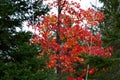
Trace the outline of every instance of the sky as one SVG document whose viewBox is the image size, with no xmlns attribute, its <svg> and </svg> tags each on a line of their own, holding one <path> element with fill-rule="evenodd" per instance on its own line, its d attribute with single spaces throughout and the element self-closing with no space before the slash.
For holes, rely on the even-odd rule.
<svg viewBox="0 0 120 80">
<path fill-rule="evenodd" d="M 91 4 L 91 3 L 97 6 L 97 7 L 101 7 L 103 5 L 98 1 L 100 0 L 68 0 L 71 1 L 80 2 L 81 4 L 81 8 L 86 9 L 90 7 L 92 7 Z M 51 2 L 54 0 L 48 0 L 45 2 L 43 2 L 47 4 L 48 1 Z"/>
<path fill-rule="evenodd" d="M 92 7 L 91 4 L 92 4 L 98 7 L 102 7 L 100 6 L 104 5 L 100 3 L 99 0 L 75 0 L 73 1 L 80 2 L 81 6 L 81 8 L 85 9 L 89 9 L 87 8 Z M 26 25 L 26 23 L 23 24 L 24 26 L 22 30 L 27 31 L 32 31 L 32 28 L 30 26 L 29 29 Z M 18 29 L 17 29 L 18 31 L 20 30 Z"/>
<path fill-rule="evenodd" d="M 92 4 L 98 7 L 102 7 L 103 4 L 98 1 L 100 0 L 82 0 L 80 1 L 81 5 L 81 8 L 86 9 L 93 6 L 90 5 Z"/>
</svg>

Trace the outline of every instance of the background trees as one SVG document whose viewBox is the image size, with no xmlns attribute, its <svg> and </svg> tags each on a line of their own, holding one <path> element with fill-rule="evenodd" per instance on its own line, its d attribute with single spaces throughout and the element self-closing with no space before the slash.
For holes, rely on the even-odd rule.
<svg viewBox="0 0 120 80">
<path fill-rule="evenodd" d="M 46 13 L 49 9 L 47 6 L 42 5 L 42 2 L 34 1 L 36 2 L 30 2 L 29 0 L 25 1 L 27 0 L 6 0 L 2 1 L 2 0 L 0 2 L 0 12 L 1 10 L 0 15 L 0 37 L 1 35 L 0 39 L 1 37 L 0 42 L 0 44 L 1 48 L 0 46 L 1 53 L 8 54 L 10 53 L 10 49 L 13 49 L 15 47 L 15 43 L 13 42 L 12 37 L 14 37 L 16 32 L 16 27 L 22 28 L 22 22 L 26 20 L 33 21 L 32 17 L 34 14 L 34 21 L 35 19 L 37 16 L 37 15 L 41 15 Z M 33 13 L 32 7 L 33 7 L 35 11 Z"/>
<path fill-rule="evenodd" d="M 51 76 L 52 76 L 52 80 L 54 79 L 55 80 L 53 76 L 54 76 L 54 73 L 52 73 L 52 70 L 47 70 L 42 66 L 46 65 L 44 61 L 47 57 L 45 57 L 41 59 L 37 59 L 36 56 L 39 52 L 38 52 L 40 48 L 36 45 L 30 45 L 29 39 L 33 37 L 32 34 L 33 33 L 22 31 L 22 28 L 23 27 L 22 23 L 27 20 L 35 23 L 36 17 L 42 15 L 46 14 L 49 10 L 48 6 L 42 4 L 42 1 L 33 0 L 35 1 L 31 2 L 31 0 L 0 0 L 0 80 L 43 80 L 48 79 L 46 80 L 51 80 Z M 21 29 L 20 31 L 17 31 L 16 28 L 17 28 Z"/>
<path fill-rule="evenodd" d="M 119 71 L 120 65 L 119 66 L 120 60 L 120 48 L 119 50 L 120 46 L 120 15 L 118 10 L 120 2 L 119 4 L 119 0 L 109 1 L 111 0 L 98 0 L 103 3 L 103 7 L 99 9 L 99 10 L 103 11 L 105 15 L 105 19 L 100 25 L 102 35 L 103 45 L 106 47 L 111 45 L 112 46 L 113 46 L 114 53 L 112 55 L 111 61 L 113 62 L 108 71 L 109 72 L 105 72 L 107 73 L 101 71 L 101 73 L 99 74 L 97 74 L 98 80 L 99 80 L 100 76 L 102 80 L 119 80 L 120 70 Z M 104 76 L 105 75 L 107 76 Z"/>
</svg>

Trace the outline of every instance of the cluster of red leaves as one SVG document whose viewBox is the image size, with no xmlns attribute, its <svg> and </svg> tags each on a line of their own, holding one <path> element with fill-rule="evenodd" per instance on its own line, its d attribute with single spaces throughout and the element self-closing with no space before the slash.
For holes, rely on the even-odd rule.
<svg viewBox="0 0 120 80">
<path fill-rule="evenodd" d="M 105 56 L 103 57 L 107 58 L 111 56 L 110 50 L 111 52 L 111 48 L 110 47 L 105 49 L 101 46 L 101 41 L 98 34 L 94 35 L 91 36 L 92 33 L 88 30 L 80 27 L 81 26 L 76 25 L 76 26 L 66 28 L 62 27 L 61 26 L 59 34 L 60 36 L 60 40 L 62 43 L 63 44 L 59 44 L 56 42 L 54 29 L 52 29 L 48 30 L 50 26 L 47 26 L 45 32 L 40 33 L 41 37 L 40 36 L 36 36 L 32 41 L 33 43 L 37 43 L 41 46 L 42 46 L 44 52 L 45 49 L 45 53 L 43 54 L 48 53 L 52 52 L 51 53 L 51 55 L 49 61 L 48 67 L 50 68 L 58 66 L 56 64 L 56 60 L 60 60 L 58 61 L 61 62 L 61 66 L 60 66 L 63 70 L 61 71 L 66 72 L 64 71 L 74 72 L 73 66 L 74 66 L 73 64 L 77 62 L 81 63 L 85 60 L 83 58 L 79 57 L 82 53 L 85 53 L 89 55 Z M 60 54 L 59 55 L 59 59 L 57 59 L 57 55 L 55 54 L 58 50 Z M 91 42 L 91 38 L 92 40 L 92 47 L 90 46 Z"/>
<path fill-rule="evenodd" d="M 85 20 L 89 26 L 96 26 L 101 22 L 104 17 L 103 13 L 100 12 L 93 9 L 84 10 L 79 7 L 81 6 L 77 3 L 71 2 L 71 4 L 66 0 L 61 0 L 60 6 L 62 7 L 61 13 L 59 16 L 59 20 L 58 17 L 55 15 L 50 15 L 42 16 L 43 21 L 39 23 L 35 26 L 33 26 L 37 28 L 35 28 L 38 32 L 36 38 L 35 36 L 33 40 L 31 40 L 32 43 L 36 43 L 40 45 L 42 48 L 42 52 L 36 57 L 42 57 L 42 55 L 49 54 L 50 56 L 48 62 L 48 68 L 53 68 L 58 67 L 60 68 L 62 72 L 75 72 L 75 67 L 76 67 L 75 63 L 83 64 L 84 60 L 85 59 L 79 56 L 83 53 L 93 56 L 101 56 L 105 58 L 109 58 L 111 55 L 112 48 L 110 47 L 104 49 L 101 44 L 100 34 L 98 33 L 93 35 L 92 31 L 87 28 L 87 27 L 82 25 L 83 21 Z M 58 38 L 56 37 L 56 33 L 60 34 L 59 35 L 59 39 L 60 43 L 57 43 Z M 77 79 L 68 78 L 68 80 L 82 80 L 81 78 Z M 59 22 L 59 28 L 58 25 L 58 20 Z M 59 54 L 55 54 L 58 52 L 59 52 Z M 57 4 L 56 2 L 53 3 Z M 58 62 L 60 63 L 57 63 Z"/>
<path fill-rule="evenodd" d="M 83 78 L 82 77 L 74 78 L 70 78 L 70 77 L 66 80 L 83 80 Z"/>
<path fill-rule="evenodd" d="M 76 78 L 70 77 L 67 78 L 67 80 L 85 80 L 83 78 L 86 74 L 86 72 L 83 72 L 80 76 Z M 97 70 L 97 68 L 92 68 L 88 71 L 88 75 L 89 74 L 93 75 Z"/>
</svg>

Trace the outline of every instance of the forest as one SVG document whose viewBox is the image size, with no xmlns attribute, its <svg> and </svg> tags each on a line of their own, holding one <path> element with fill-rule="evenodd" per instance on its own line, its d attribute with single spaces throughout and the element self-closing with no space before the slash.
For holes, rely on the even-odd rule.
<svg viewBox="0 0 120 80">
<path fill-rule="evenodd" d="M 0 0 L 0 80 L 120 80 L 119 75 L 120 77 L 120 0 L 94 0 L 97 4 L 91 4 L 92 7 L 85 9 L 81 8 L 80 0 L 22 0 Z M 100 7 L 98 7 L 97 3 L 104 4 Z M 29 27 L 32 30 L 27 30 Z M 25 26 L 27 29 L 24 31 Z"/>
</svg>

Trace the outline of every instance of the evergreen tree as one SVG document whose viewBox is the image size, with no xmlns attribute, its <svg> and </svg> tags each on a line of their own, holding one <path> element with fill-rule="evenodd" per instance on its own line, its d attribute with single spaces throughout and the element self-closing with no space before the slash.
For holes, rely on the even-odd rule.
<svg viewBox="0 0 120 80">
<path fill-rule="evenodd" d="M 49 10 L 48 6 L 45 6 L 41 4 L 43 3 L 36 0 L 34 1 L 36 2 L 31 2 L 31 0 L 3 0 L 5 1 L 1 0 L 0 1 L 0 52 L 4 54 L 7 54 L 7 56 L 10 52 L 11 54 L 10 49 L 13 49 L 15 47 L 14 43 L 12 39 L 16 33 L 16 27 L 20 27 L 20 28 L 22 27 L 21 24 L 23 21 L 30 19 L 28 20 L 32 21 L 32 17 L 36 18 L 38 14 L 39 16 L 43 14 L 44 14 Z M 36 11 L 33 11 L 34 9 Z M 32 9 L 33 7 L 33 10 Z"/>
<path fill-rule="evenodd" d="M 120 74 L 120 68 L 119 70 L 120 66 L 119 64 L 120 62 L 120 53 L 119 55 L 120 51 L 120 21 L 119 23 L 120 19 L 119 9 L 118 9 L 120 4 L 118 0 L 99 0 L 102 4 L 103 2 L 103 7 L 99 8 L 102 12 L 104 12 L 106 18 L 105 19 L 100 25 L 101 29 L 103 44 L 105 47 L 110 46 L 114 47 L 113 48 L 113 52 L 112 56 L 113 55 L 111 59 L 112 64 L 108 70 L 109 71 L 105 72 L 107 70 L 103 71 L 99 71 L 101 72 L 100 74 L 96 74 L 97 79 L 98 78 L 97 80 L 120 80 L 119 76 Z"/>
<path fill-rule="evenodd" d="M 42 1 L 36 0 L 32 1 L 34 2 L 29 2 L 32 0 L 0 0 L 0 80 L 54 80 L 53 79 L 55 80 L 53 76 L 54 76 L 53 72 L 50 70 L 44 69 L 45 62 L 44 62 L 47 57 L 41 58 L 42 59 L 37 59 L 36 56 L 38 52 L 41 49 L 36 45 L 30 45 L 29 40 L 32 36 L 30 32 L 26 32 L 22 31 L 17 32 L 16 29 L 17 27 L 22 28 L 22 22 L 26 20 L 32 21 L 32 20 L 34 16 L 34 21 L 37 17 L 37 15 L 43 15 L 47 12 L 49 11 L 49 7 L 42 4 Z M 51 78 L 52 75 L 52 79 Z"/>
<path fill-rule="evenodd" d="M 118 8 L 119 4 L 118 0 L 111 1 L 107 0 L 101 0 L 99 1 L 103 2 L 104 6 L 100 9 L 105 13 L 105 15 L 106 18 L 101 25 L 102 33 L 104 42 L 106 46 L 111 45 L 113 46 L 114 50 L 118 50 L 120 46 L 119 44 L 120 40 L 120 28 L 119 24 L 120 26 L 119 20 L 120 22 L 120 16 L 118 15 L 120 15 L 118 11 Z"/>
</svg>

